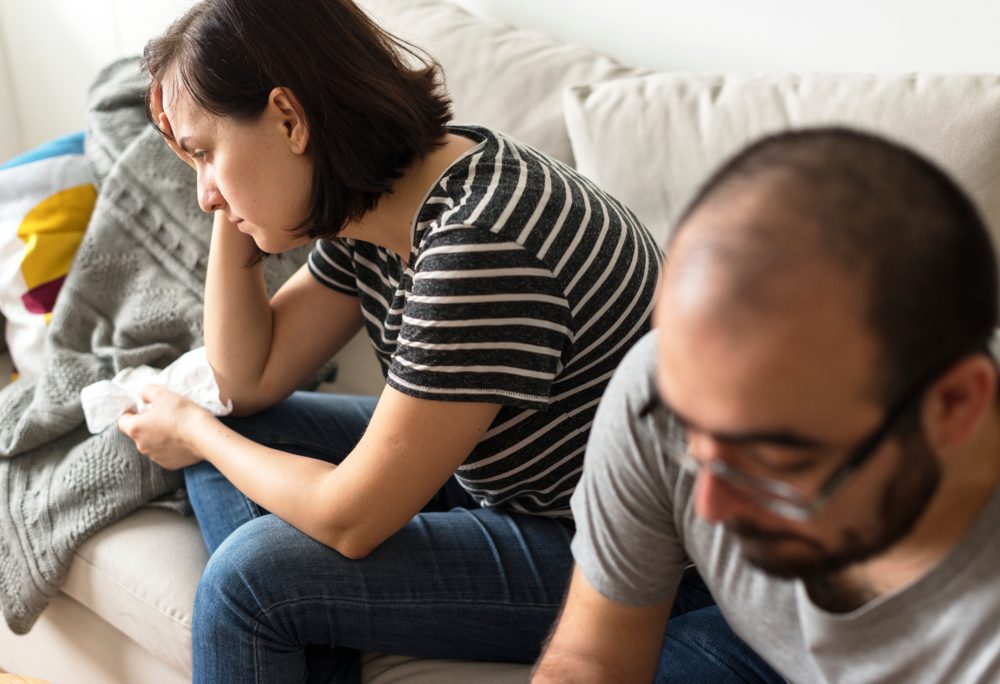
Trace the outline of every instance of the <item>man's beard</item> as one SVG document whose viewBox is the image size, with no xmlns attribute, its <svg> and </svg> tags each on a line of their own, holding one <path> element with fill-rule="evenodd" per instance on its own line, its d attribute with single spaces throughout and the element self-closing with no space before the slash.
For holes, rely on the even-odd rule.
<svg viewBox="0 0 1000 684">
<path fill-rule="evenodd" d="M 734 521 L 726 526 L 741 541 L 741 550 L 747 561 L 768 573 L 779 577 L 809 579 L 829 576 L 849 566 L 869 559 L 886 550 L 910 532 L 929 504 L 940 483 L 941 477 L 940 466 L 922 431 L 916 431 L 901 443 L 900 463 L 895 476 L 886 483 L 881 500 L 875 508 L 879 517 L 870 521 L 866 531 L 854 527 L 845 529 L 840 547 L 828 550 L 814 539 L 787 532 L 768 530 L 743 521 Z M 794 556 L 785 556 L 772 553 L 783 540 L 805 551 Z"/>
</svg>

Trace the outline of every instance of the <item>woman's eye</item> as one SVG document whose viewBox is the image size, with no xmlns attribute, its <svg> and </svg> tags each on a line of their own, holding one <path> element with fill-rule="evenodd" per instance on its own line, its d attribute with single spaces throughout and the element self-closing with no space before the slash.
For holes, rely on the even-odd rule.
<svg viewBox="0 0 1000 684">
<path fill-rule="evenodd" d="M 207 154 L 205 150 L 196 150 L 189 155 L 194 159 L 201 159 L 205 158 L 206 154 Z"/>
</svg>

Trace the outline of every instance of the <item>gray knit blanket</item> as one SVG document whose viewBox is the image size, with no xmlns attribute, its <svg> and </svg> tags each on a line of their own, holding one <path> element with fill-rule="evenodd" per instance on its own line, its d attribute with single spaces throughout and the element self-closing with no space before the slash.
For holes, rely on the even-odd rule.
<svg viewBox="0 0 1000 684">
<path fill-rule="evenodd" d="M 35 381 L 17 380 L 0 391 L 0 603 L 6 622 L 15 633 L 27 633 L 61 585 L 75 550 L 92 534 L 154 499 L 184 501 L 177 493 L 184 483 L 179 472 L 165 471 L 138 453 L 133 443 L 113 427 L 93 436 L 86 431 L 79 393 L 84 386 L 111 377 L 121 369 L 144 364 L 162 368 L 202 341 L 202 298 L 211 221 L 196 205 L 194 172 L 176 158 L 145 119 L 142 98 L 146 82 L 133 58 L 108 65 L 91 88 L 86 112 L 88 157 L 100 193 L 94 214 L 56 304 L 45 350 L 45 373 Z M 271 292 L 304 261 L 304 249 L 264 263 Z"/>
</svg>

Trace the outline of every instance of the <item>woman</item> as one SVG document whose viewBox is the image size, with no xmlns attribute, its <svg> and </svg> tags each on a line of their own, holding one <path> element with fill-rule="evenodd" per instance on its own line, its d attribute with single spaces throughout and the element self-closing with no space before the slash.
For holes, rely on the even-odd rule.
<svg viewBox="0 0 1000 684">
<path fill-rule="evenodd" d="M 358 680 L 358 649 L 434 657 L 531 662 L 554 620 L 572 568 L 569 498 L 579 476 L 587 433 L 602 390 L 621 357 L 645 332 L 660 259 L 655 243 L 630 212 L 569 168 L 485 127 L 446 125 L 451 115 L 434 65 L 414 64 L 413 55 L 346 0 L 205 0 L 145 48 L 151 118 L 177 154 L 197 171 L 198 203 L 214 217 L 205 295 L 204 342 L 224 399 L 232 399 L 237 417 L 219 420 L 165 389 L 148 388 L 151 411 L 121 417 L 119 424 L 144 453 L 167 468 L 185 468 L 186 485 L 211 556 L 199 587 L 194 614 L 194 681 Z M 379 399 L 293 392 L 364 325 L 388 382 Z M 268 301 L 259 253 L 279 253 L 315 240 L 308 262 Z"/>
</svg>

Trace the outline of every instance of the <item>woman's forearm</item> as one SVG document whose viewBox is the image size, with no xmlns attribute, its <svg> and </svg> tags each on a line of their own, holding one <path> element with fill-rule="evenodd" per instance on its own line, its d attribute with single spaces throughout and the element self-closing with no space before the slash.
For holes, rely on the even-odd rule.
<svg viewBox="0 0 1000 684">
<path fill-rule="evenodd" d="M 328 480 L 337 466 L 321 460 L 289 453 L 253 442 L 207 414 L 201 414 L 188 428 L 187 442 L 192 452 L 209 461 L 237 488 L 256 503 L 311 537 L 349 556 L 356 556 L 350 544 L 343 544 L 350 526 L 346 521 L 352 518 L 338 497 L 329 498 Z M 367 510 L 367 515 L 378 515 L 377 505 Z"/>
<path fill-rule="evenodd" d="M 246 266 L 257 250 L 252 238 L 242 233 L 220 212 L 215 213 L 206 278 L 204 312 L 204 337 L 207 354 L 224 399 L 231 399 L 236 406 L 256 393 L 269 355 L 272 335 L 272 315 L 261 264 Z"/>
</svg>

